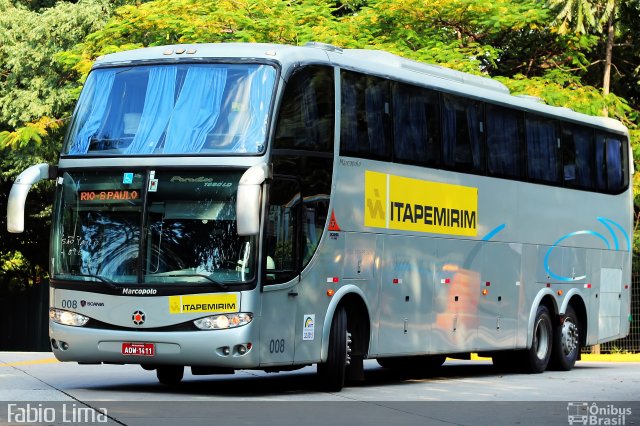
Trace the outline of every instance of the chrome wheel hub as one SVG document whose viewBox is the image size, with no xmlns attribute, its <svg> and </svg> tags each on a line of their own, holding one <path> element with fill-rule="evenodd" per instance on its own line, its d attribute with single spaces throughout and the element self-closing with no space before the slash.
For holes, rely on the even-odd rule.
<svg viewBox="0 0 640 426">
<path fill-rule="evenodd" d="M 562 328 L 562 343 L 563 353 L 567 356 L 578 347 L 578 337 L 579 335 L 577 326 L 571 319 L 567 318 L 564 322 Z"/>
</svg>

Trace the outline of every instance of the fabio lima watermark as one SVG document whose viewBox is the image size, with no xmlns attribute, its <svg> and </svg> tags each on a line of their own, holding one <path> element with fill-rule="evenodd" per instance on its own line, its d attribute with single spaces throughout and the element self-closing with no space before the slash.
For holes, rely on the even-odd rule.
<svg viewBox="0 0 640 426">
<path fill-rule="evenodd" d="M 84 406 L 79 406 L 74 403 L 71 404 L 63 403 L 54 408 L 43 404 L 26 404 L 10 403 L 7 405 L 8 423 L 12 424 L 35 424 L 39 423 L 48 424 L 54 423 L 85 424 L 108 423 L 107 408 L 95 408 Z"/>
<path fill-rule="evenodd" d="M 615 404 L 602 402 L 598 403 L 594 402 L 590 404 L 586 402 L 571 402 L 567 403 L 568 421 L 570 425 L 578 424 L 592 426 L 623 426 L 632 423 L 627 423 L 632 414 L 632 409 L 628 407 L 623 407 Z"/>
</svg>

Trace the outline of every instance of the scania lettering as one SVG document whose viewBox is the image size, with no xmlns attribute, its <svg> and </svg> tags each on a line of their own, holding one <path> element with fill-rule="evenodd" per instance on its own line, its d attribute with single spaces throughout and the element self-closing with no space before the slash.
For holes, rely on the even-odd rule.
<svg viewBox="0 0 640 426">
<path fill-rule="evenodd" d="M 267 44 L 202 44 L 153 47 L 106 55 L 96 59 L 81 93 L 56 165 L 36 164 L 19 175 L 8 198 L 8 230 L 23 232 L 25 202 L 30 186 L 46 178 L 56 182 L 50 250 L 50 342 L 56 359 L 83 363 L 138 364 L 155 371 L 160 382 L 171 385 L 182 381 L 185 366 L 195 374 L 245 369 L 288 370 L 317 363 L 318 379 L 326 390 L 339 391 L 347 381 L 364 379 L 364 359 L 376 359 L 385 369 L 438 369 L 448 356 L 487 355 L 501 368 L 534 373 L 573 367 L 582 348 L 628 335 L 631 290 L 632 190 L 629 183 L 633 170 L 627 129 L 616 120 L 585 115 L 513 95 L 498 81 L 412 61 L 382 51 L 343 49 L 317 42 L 299 46 Z"/>
</svg>

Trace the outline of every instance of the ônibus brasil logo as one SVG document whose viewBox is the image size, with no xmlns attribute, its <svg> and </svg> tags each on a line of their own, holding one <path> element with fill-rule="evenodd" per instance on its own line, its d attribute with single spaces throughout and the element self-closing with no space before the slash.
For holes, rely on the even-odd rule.
<svg viewBox="0 0 640 426">
<path fill-rule="evenodd" d="M 568 402 L 567 407 L 568 416 L 567 420 L 570 425 L 578 424 L 585 425 L 602 425 L 613 426 L 626 425 L 628 417 L 632 414 L 631 408 L 625 407 L 620 407 L 608 402 L 605 406 L 599 405 L 595 402 L 591 404 L 584 402 Z"/>
</svg>

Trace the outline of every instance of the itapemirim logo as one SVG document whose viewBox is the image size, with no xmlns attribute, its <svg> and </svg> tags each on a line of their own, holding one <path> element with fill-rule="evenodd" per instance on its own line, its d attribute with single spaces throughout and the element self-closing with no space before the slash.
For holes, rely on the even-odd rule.
<svg viewBox="0 0 640 426">
<path fill-rule="evenodd" d="M 610 426 L 622 426 L 627 424 L 627 421 L 632 414 L 631 408 L 619 406 L 611 403 L 599 403 L 594 402 L 590 404 L 586 402 L 569 402 L 567 405 L 568 416 L 567 420 L 570 425 L 579 424 L 587 426 L 597 425 Z"/>
</svg>

